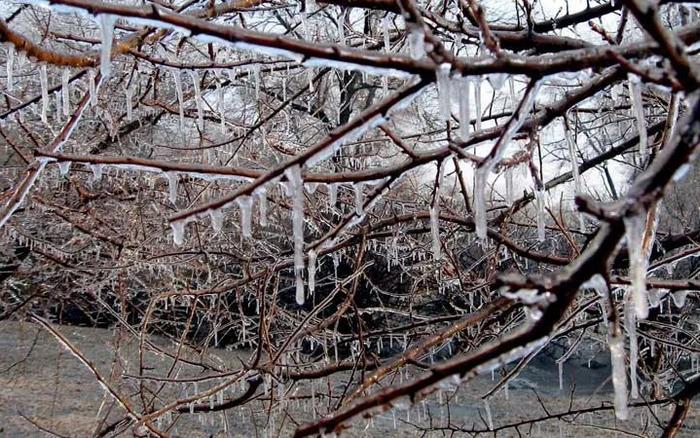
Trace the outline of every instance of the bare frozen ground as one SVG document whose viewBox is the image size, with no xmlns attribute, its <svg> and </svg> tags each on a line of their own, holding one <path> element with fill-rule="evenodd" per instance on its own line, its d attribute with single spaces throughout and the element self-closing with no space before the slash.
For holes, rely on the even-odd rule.
<svg viewBox="0 0 700 438">
<path fill-rule="evenodd" d="M 124 416 L 124 411 L 103 391 L 90 372 L 49 334 L 35 325 L 3 321 L 0 325 L 0 438 L 60 435 L 73 438 L 92 436 L 102 423 L 108 424 Z M 557 368 L 546 357 L 538 357 L 509 386 L 509 390 L 496 393 L 489 402 L 494 428 L 548 415 L 543 405 L 551 415 L 573 408 L 609 405 L 612 397 L 608 381 L 609 367 L 602 353 L 593 357 L 591 369 L 586 361 L 569 360 L 564 369 L 564 390 L 560 392 Z M 372 421 L 356 419 L 345 436 L 449 436 L 451 431 L 445 427 L 484 430 L 488 428 L 487 415 L 482 397 L 496 383 L 487 375 L 462 384 L 458 392 L 438 391 L 408 410 L 403 406 L 376 416 Z M 289 436 L 297 425 L 327 411 L 327 401 L 315 395 L 317 414 L 311 414 L 311 402 L 290 402 L 285 413 L 279 412 L 273 418 L 273 429 L 268 428 L 266 405 L 259 401 L 244 408 L 211 415 L 182 414 L 169 431 L 171 436 L 198 437 Z M 497 436 L 552 436 L 573 437 L 614 436 L 613 428 L 620 428 L 618 435 L 637 434 L 657 437 L 660 431 L 655 417 L 663 422 L 670 415 L 667 407 L 635 409 L 629 421 L 616 422 L 612 410 L 565 417 L 565 421 L 550 421 L 500 430 Z M 113 330 L 58 326 L 59 330 L 71 340 L 106 378 L 111 376 L 115 386 L 138 407 L 140 399 L 135 396 L 139 384 L 137 380 L 116 377 L 124 372 L 133 373 L 137 363 L 136 344 L 126 341 Z M 144 360 L 149 369 L 144 374 L 162 375 L 170 364 L 149 354 Z M 222 364 L 238 363 L 244 354 L 222 350 L 214 350 L 210 353 Z M 692 413 L 681 436 L 696 436 L 700 431 L 700 419 Z M 343 374 L 328 382 L 339 393 L 349 375 Z M 193 389 L 165 386 L 160 394 L 166 397 Z M 197 375 L 192 369 L 177 370 L 178 377 Z M 310 387 L 298 387 L 296 394 L 310 396 Z M 132 429 L 125 429 L 119 436 L 132 436 Z M 120 355 L 114 356 L 115 344 L 119 344 Z M 165 342 L 156 338 L 154 342 L 167 347 Z M 439 402 L 449 399 L 449 406 Z"/>
</svg>

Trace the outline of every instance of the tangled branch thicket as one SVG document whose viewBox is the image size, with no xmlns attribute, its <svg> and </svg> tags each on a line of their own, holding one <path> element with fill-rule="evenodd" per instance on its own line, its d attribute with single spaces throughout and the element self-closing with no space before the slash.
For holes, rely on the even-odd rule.
<svg viewBox="0 0 700 438">
<path fill-rule="evenodd" d="M 230 434 L 232 412 L 263 419 L 259 434 L 304 436 L 336 432 L 387 412 L 418 411 L 418 419 L 404 423 L 418 433 L 507 433 L 603 411 L 598 426 L 671 437 L 681 432 L 700 384 L 698 377 L 698 221 L 697 172 L 691 168 L 700 133 L 697 11 L 690 3 L 670 0 L 434 2 L 408 0 L 206 1 L 157 1 L 39 0 L 0 4 L 0 34 L 6 68 L 0 112 L 3 270 L 0 274 L 0 320 L 27 320 L 45 329 L 93 374 L 121 410 L 101 422 L 96 434 L 180 435 L 188 418 Z M 613 389 L 604 402 L 495 424 L 487 403 L 483 426 L 447 416 L 421 418 L 421 400 L 449 407 L 456 393 L 483 375 L 497 372 L 500 379 L 484 400 L 505 389 L 532 360 L 557 346 L 560 368 L 571 356 L 606 351 Z M 138 348 L 138 357 L 105 376 L 54 323 L 110 327 Z M 222 347 L 239 353 L 240 361 L 221 361 Z M 644 415 L 648 423 L 622 421 Z"/>
</svg>

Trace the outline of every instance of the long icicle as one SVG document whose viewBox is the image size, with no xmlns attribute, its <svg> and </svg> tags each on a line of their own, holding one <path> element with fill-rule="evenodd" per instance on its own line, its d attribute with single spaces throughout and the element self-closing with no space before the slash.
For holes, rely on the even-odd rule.
<svg viewBox="0 0 700 438">
<path fill-rule="evenodd" d="M 172 72 L 174 80 L 178 102 L 179 108 L 179 125 L 181 133 L 184 128 L 184 97 L 181 77 L 179 69 L 173 69 Z"/>
<path fill-rule="evenodd" d="M 304 265 L 304 191 L 303 182 L 300 165 L 296 164 L 286 169 L 285 174 L 288 180 L 289 188 L 293 203 L 292 214 L 292 230 L 294 245 L 294 266 L 296 281 L 296 303 L 303 306 L 305 300 L 304 293 L 303 275 Z"/>
</svg>

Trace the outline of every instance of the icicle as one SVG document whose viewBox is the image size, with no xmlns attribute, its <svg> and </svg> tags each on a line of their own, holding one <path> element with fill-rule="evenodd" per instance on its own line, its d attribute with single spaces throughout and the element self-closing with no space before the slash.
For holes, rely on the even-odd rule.
<svg viewBox="0 0 700 438">
<path fill-rule="evenodd" d="M 545 191 L 537 189 L 535 192 L 536 212 L 537 224 L 538 240 L 541 242 L 545 240 Z"/>
<path fill-rule="evenodd" d="M 408 39 L 409 45 L 410 55 L 412 59 L 419 59 L 423 58 L 426 54 L 425 49 L 424 34 L 423 29 L 419 26 L 415 24 L 411 24 L 409 27 Z"/>
<path fill-rule="evenodd" d="M 335 208 L 335 205 L 337 201 L 337 185 L 332 183 L 328 185 L 329 199 L 329 208 L 331 209 Z"/>
<path fill-rule="evenodd" d="M 101 44 L 101 53 L 100 70 L 102 78 L 102 81 L 106 81 L 111 72 L 111 57 L 113 38 L 114 25 L 117 17 L 107 14 L 101 14 L 96 17 L 100 28 L 102 41 Z"/>
<path fill-rule="evenodd" d="M 103 171 L 103 165 L 101 164 L 91 164 L 89 166 L 93 173 L 92 182 L 98 182 L 101 180 Z"/>
<path fill-rule="evenodd" d="M 383 18 L 381 24 L 382 27 L 383 39 L 385 53 L 390 51 L 390 43 L 389 24 L 389 20 L 388 16 Z"/>
<path fill-rule="evenodd" d="M 63 111 L 62 112 L 62 107 L 61 100 L 62 94 L 60 90 L 55 92 L 55 115 L 56 121 L 57 123 L 61 123 Z"/>
<path fill-rule="evenodd" d="M 59 161 L 58 164 L 59 172 L 60 176 L 65 177 L 68 173 L 70 169 L 71 165 L 71 161 Z"/>
<path fill-rule="evenodd" d="M 488 399 L 484 399 L 484 404 L 487 417 L 488 427 L 489 430 L 493 430 L 494 428 L 493 420 L 489 402 Z"/>
<path fill-rule="evenodd" d="M 515 195 L 514 196 L 513 175 L 514 171 L 512 167 L 506 167 L 504 174 L 506 190 L 506 203 L 511 206 L 514 201 Z"/>
<path fill-rule="evenodd" d="M 254 84 L 255 94 L 256 100 L 259 100 L 260 92 L 260 66 L 259 64 L 255 64 L 252 68 L 252 75 Z"/>
<path fill-rule="evenodd" d="M 641 89 L 641 83 L 638 77 L 630 73 L 628 75 L 628 86 L 633 113 L 636 120 L 637 129 L 639 136 L 639 150 L 642 157 L 645 158 L 648 153 L 648 141 L 646 127 L 646 122 L 644 116 L 643 99 Z"/>
<path fill-rule="evenodd" d="M 317 265 L 317 254 L 315 250 L 310 250 L 308 254 L 308 286 L 310 295 L 313 295 L 315 288 L 315 281 Z"/>
<path fill-rule="evenodd" d="M 178 102 L 179 107 L 180 129 L 181 131 L 184 127 L 184 99 L 182 83 L 180 72 L 178 69 L 173 69 L 172 72 L 174 80 L 174 85 L 175 85 Z"/>
<path fill-rule="evenodd" d="M 511 110 L 513 113 L 517 110 L 518 104 L 517 100 L 516 102 L 514 83 L 514 80 L 512 75 L 508 76 L 508 80 L 510 99 Z"/>
<path fill-rule="evenodd" d="M 488 176 L 493 166 L 492 162 L 487 161 L 475 170 L 475 178 L 473 208 L 474 213 L 475 229 L 477 237 L 481 242 L 486 242 L 487 234 L 487 215 L 485 198 L 485 194 L 487 186 Z"/>
<path fill-rule="evenodd" d="M 474 83 L 475 101 L 475 109 L 476 115 L 475 128 L 476 132 L 481 130 L 482 121 L 481 98 L 481 84 L 482 78 L 478 75 Z"/>
<path fill-rule="evenodd" d="M 438 174 L 436 182 L 433 203 L 430 209 L 430 220 L 432 243 L 433 260 L 437 261 L 441 259 L 441 244 L 440 240 L 439 217 L 440 187 L 442 183 L 444 173 L 445 163 L 441 163 L 439 166 Z"/>
<path fill-rule="evenodd" d="M 497 91 L 501 89 L 506 81 L 507 75 L 503 73 L 496 73 L 488 76 L 487 79 L 490 85 L 494 91 Z"/>
<path fill-rule="evenodd" d="M 633 310 L 634 303 L 628 298 L 625 303 L 625 327 L 629 338 L 630 350 L 629 364 L 630 370 L 630 384 L 631 382 L 630 397 L 636 400 L 639 396 L 637 377 L 638 347 L 638 341 L 636 323 L 636 317 L 634 309 Z"/>
<path fill-rule="evenodd" d="M 559 390 L 562 391 L 563 389 L 563 370 L 564 362 L 566 361 L 559 361 L 558 364 L 558 368 L 559 386 Z"/>
<path fill-rule="evenodd" d="M 237 198 L 237 202 L 240 208 L 241 218 L 241 227 L 242 235 L 246 238 L 251 237 L 252 207 L 252 198 L 249 196 L 241 196 Z"/>
<path fill-rule="evenodd" d="M 686 298 L 689 291 L 685 290 L 680 290 L 673 292 L 671 295 L 674 306 L 678 308 L 682 308 L 685 304 Z"/>
<path fill-rule="evenodd" d="M 70 115 L 70 90 L 69 88 L 70 72 L 68 69 L 64 69 L 62 73 L 62 97 L 63 113 L 66 117 Z"/>
<path fill-rule="evenodd" d="M 648 259 L 644 250 L 644 240 L 647 218 L 647 211 L 641 211 L 643 212 L 624 218 L 626 237 L 630 262 L 629 273 L 632 289 L 632 300 L 634 307 L 634 311 L 638 319 L 647 319 L 649 309 L 646 285 L 646 279 L 648 264 Z"/>
<path fill-rule="evenodd" d="M 460 137 L 464 140 L 469 136 L 471 129 L 470 119 L 471 119 L 470 97 L 471 87 L 471 80 L 468 78 L 461 78 L 456 82 L 459 86 L 459 115 L 460 119 L 459 132 Z"/>
<path fill-rule="evenodd" d="M 451 64 L 447 63 L 439 64 L 436 74 L 438 92 L 439 110 L 440 119 L 447 122 L 450 118 L 450 79 L 449 77 L 451 68 Z"/>
<path fill-rule="evenodd" d="M 565 133 L 566 141 L 568 146 L 569 156 L 572 168 L 572 173 L 574 184 L 575 191 L 578 195 L 581 193 L 581 183 L 577 159 L 576 154 L 576 144 L 573 138 L 571 131 L 568 126 L 565 126 Z"/>
<path fill-rule="evenodd" d="M 289 190 L 293 200 L 292 219 L 292 225 L 294 245 L 294 265 L 297 289 L 296 294 L 296 300 L 299 305 L 304 305 L 304 287 L 303 283 L 304 257 L 303 253 L 304 245 L 304 189 L 300 165 L 293 165 L 285 170 L 285 174 L 289 182 Z"/>
<path fill-rule="evenodd" d="M 358 182 L 353 185 L 355 197 L 355 212 L 356 216 L 361 217 L 364 213 L 364 201 L 363 184 L 360 182 Z"/>
<path fill-rule="evenodd" d="M 178 246 L 182 245 L 184 241 L 185 221 L 176 221 L 171 223 L 171 228 L 172 228 L 174 244 Z"/>
<path fill-rule="evenodd" d="M 166 172 L 165 175 L 168 181 L 169 187 L 169 199 L 172 204 L 176 205 L 178 186 L 178 177 L 177 173 L 173 172 Z"/>
<path fill-rule="evenodd" d="M 223 212 L 219 209 L 213 209 L 209 211 L 209 213 L 211 219 L 211 223 L 214 233 L 218 234 L 222 230 L 223 226 L 224 217 Z"/>
<path fill-rule="evenodd" d="M 131 121 L 133 118 L 133 113 L 132 109 L 133 103 L 133 96 L 134 90 L 130 87 L 127 84 L 124 89 L 125 95 L 126 112 L 127 120 Z"/>
<path fill-rule="evenodd" d="M 259 222 L 262 227 L 268 226 L 267 209 L 267 194 L 265 189 L 257 191 L 258 199 Z"/>
<path fill-rule="evenodd" d="M 47 116 L 49 104 L 48 85 L 47 67 L 46 64 L 41 64 L 39 72 L 40 77 L 40 81 L 42 101 L 42 105 L 41 120 L 46 124 L 48 120 Z"/>
<path fill-rule="evenodd" d="M 96 85 L 96 74 L 94 70 L 90 69 L 88 72 L 88 83 L 90 98 L 90 104 L 93 108 L 97 105 L 98 99 Z"/>
<path fill-rule="evenodd" d="M 15 52 L 15 48 L 13 44 L 9 43 L 7 46 L 6 57 L 6 72 L 7 70 L 6 79 L 6 88 L 9 93 L 13 90 L 13 78 L 14 66 Z"/>
<path fill-rule="evenodd" d="M 199 129 L 203 131 L 204 125 L 204 112 L 202 100 L 201 90 L 199 80 L 199 76 L 196 71 L 190 70 L 189 73 L 193 82 L 195 97 L 195 101 L 198 117 L 198 121 L 197 121 Z"/>
<path fill-rule="evenodd" d="M 612 374 L 612 378 L 614 390 L 614 405 L 616 417 L 620 420 L 625 420 L 628 418 L 627 395 L 627 386 L 625 364 L 624 337 L 620 334 L 609 337 L 609 345 L 611 356 Z"/>
</svg>

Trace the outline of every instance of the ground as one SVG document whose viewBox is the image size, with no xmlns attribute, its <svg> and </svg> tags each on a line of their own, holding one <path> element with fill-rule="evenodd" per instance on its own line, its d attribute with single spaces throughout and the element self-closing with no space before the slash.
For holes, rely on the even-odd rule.
<svg viewBox="0 0 700 438">
<path fill-rule="evenodd" d="M 41 327 L 28 323 L 2 322 L 0 329 L 0 438 L 43 436 L 85 437 L 93 435 L 107 415 L 106 425 L 124 416 L 124 410 L 99 386 L 91 372 Z M 609 406 L 612 398 L 606 352 L 593 352 L 570 359 L 564 367 L 564 389 L 560 391 L 557 366 L 544 354 L 538 356 L 509 386 L 507 391 L 500 390 L 488 402 L 495 428 L 546 415 L 543 404 L 551 415 L 568 411 L 570 402 L 574 408 Z M 465 382 L 455 394 L 451 389 L 437 391 L 407 410 L 405 405 L 379 415 L 372 422 L 358 418 L 343 436 L 420 436 L 427 430 L 430 436 L 449 436 L 451 431 L 445 428 L 449 421 L 452 427 L 483 430 L 488 428 L 486 406 L 481 397 L 497 383 L 487 374 Z M 273 429 L 264 427 L 266 416 L 263 402 L 254 402 L 252 407 L 211 415 L 183 414 L 169 431 L 170 436 L 195 437 L 215 437 L 289 436 L 297 423 L 312 419 L 310 398 L 304 402 L 289 402 L 286 415 L 275 415 Z M 619 428 L 621 437 L 627 433 L 658 436 L 660 431 L 655 418 L 663 422 L 670 414 L 669 406 L 635 408 L 629 421 L 615 421 L 612 409 L 564 417 L 565 421 L 550 420 L 538 424 L 500 430 L 496 436 L 514 436 L 518 435 L 584 437 L 614 435 L 610 428 Z M 77 346 L 103 376 L 118 375 L 122 369 L 132 373 L 137 363 L 136 345 L 113 330 L 79 327 L 55 326 Z M 247 352 L 211 350 L 211 360 L 226 364 L 245 358 Z M 144 359 L 149 369 L 143 373 L 155 375 L 158 370 L 165 370 L 169 363 L 148 354 Z M 692 413 L 680 436 L 696 436 L 700 431 L 700 418 Z M 118 379 L 120 392 L 127 395 L 136 393 L 138 380 Z M 339 375 L 329 383 L 341 389 L 348 375 Z M 315 400 L 318 409 L 323 413 L 327 405 L 316 395 Z M 152 342 L 165 348 L 170 347 L 162 339 L 154 338 Z M 160 393 L 166 396 L 176 390 L 171 384 Z M 177 371 L 178 378 L 194 371 L 183 368 Z M 122 353 L 115 359 L 113 351 L 118 342 Z M 299 387 L 296 394 L 310 394 L 309 388 Z M 132 436 L 132 429 L 127 429 L 118 436 Z M 449 409 L 438 402 L 450 398 Z M 139 399 L 133 396 L 131 400 L 137 407 Z"/>
</svg>

